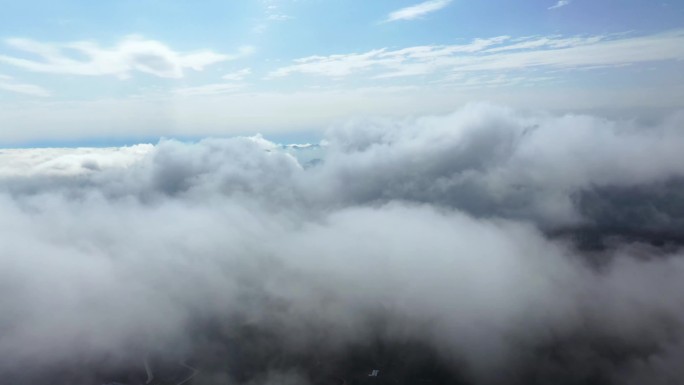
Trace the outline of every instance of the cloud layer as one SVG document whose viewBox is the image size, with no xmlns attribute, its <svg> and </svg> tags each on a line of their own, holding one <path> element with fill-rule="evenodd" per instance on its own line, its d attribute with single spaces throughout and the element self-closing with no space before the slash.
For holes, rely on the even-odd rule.
<svg viewBox="0 0 684 385">
<path fill-rule="evenodd" d="M 3 287 L 0 350 L 0 373 L 15 384 L 52 383 L 145 382 L 145 364 L 158 378 L 171 377 L 181 362 L 197 370 L 195 383 L 329 383 L 362 381 L 372 369 L 380 369 L 383 380 L 410 383 L 518 384 L 549 383 L 667 384 L 682 376 L 684 313 L 678 294 L 684 289 L 681 229 L 683 116 L 678 113 L 650 126 L 589 116 L 532 114 L 489 105 L 472 105 L 445 116 L 354 122 L 331 129 L 321 146 L 283 147 L 260 137 L 204 140 L 194 144 L 166 140 L 156 145 L 116 149 L 3 151 L 6 167 L 0 177 L 1 283 Z"/>
</svg>

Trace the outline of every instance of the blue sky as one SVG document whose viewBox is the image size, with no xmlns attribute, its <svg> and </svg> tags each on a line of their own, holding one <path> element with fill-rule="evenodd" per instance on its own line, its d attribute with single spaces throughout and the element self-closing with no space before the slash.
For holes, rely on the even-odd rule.
<svg viewBox="0 0 684 385">
<path fill-rule="evenodd" d="M 268 0 L 214 1 L 195 2 L 175 0 L 34 1 L 4 2 L 0 18 L 0 145 L 11 146 L 40 143 L 119 143 L 167 137 L 226 136 L 259 132 L 275 138 L 314 138 L 331 125 L 368 116 L 398 116 L 446 113 L 468 102 L 490 102 L 519 108 L 558 111 L 623 111 L 627 115 L 679 109 L 684 106 L 684 2 L 643 0 L 467 0 L 396 1 Z"/>
</svg>

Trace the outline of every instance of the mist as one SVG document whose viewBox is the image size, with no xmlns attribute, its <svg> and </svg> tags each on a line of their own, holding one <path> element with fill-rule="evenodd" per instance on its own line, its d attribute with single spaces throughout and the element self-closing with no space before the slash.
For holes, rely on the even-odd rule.
<svg viewBox="0 0 684 385">
<path fill-rule="evenodd" d="M 192 144 L 173 140 L 118 149 L 62 150 L 3 150 L 0 184 L 0 377 L 13 384 L 189 383 L 194 384 L 417 384 L 672 384 L 684 376 L 684 301 L 684 233 L 684 113 L 678 112 L 648 123 L 580 115 L 523 111 L 487 104 L 470 104 L 448 115 L 352 121 L 330 128 L 319 146 L 286 147 L 260 137 L 210 138 Z"/>
</svg>

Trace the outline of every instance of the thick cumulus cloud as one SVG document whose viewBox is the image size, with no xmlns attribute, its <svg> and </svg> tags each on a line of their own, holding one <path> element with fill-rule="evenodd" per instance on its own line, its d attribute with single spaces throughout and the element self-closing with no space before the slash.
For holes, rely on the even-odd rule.
<svg viewBox="0 0 684 385">
<path fill-rule="evenodd" d="M 0 373 L 9 384 L 97 384 L 101 383 L 286 384 L 424 383 L 481 384 L 669 384 L 682 377 L 684 318 L 684 257 L 681 245 L 684 115 L 673 115 L 651 125 L 581 116 L 526 113 L 488 105 L 471 105 L 447 116 L 356 122 L 330 130 L 321 146 L 280 146 L 261 138 L 209 139 L 190 144 L 173 141 L 122 149 L 22 150 L 0 153 L 7 161 L 0 179 L 0 304 Z"/>
<path fill-rule="evenodd" d="M 326 186 L 342 193 L 330 194 L 334 200 L 342 198 L 352 202 L 387 201 L 397 199 L 439 204 L 467 211 L 479 216 L 486 215 L 533 218 L 549 225 L 564 225 L 581 222 L 591 216 L 580 203 L 585 193 L 611 189 L 616 192 L 640 187 L 644 189 L 655 184 L 675 183 L 683 176 L 684 114 L 674 115 L 657 125 L 646 127 L 639 126 L 632 122 L 616 122 L 588 116 L 527 116 L 512 110 L 484 105 L 473 105 L 446 117 L 431 117 L 403 122 L 382 122 L 355 124 L 331 132 L 329 166 L 321 172 L 328 175 Z"/>
</svg>

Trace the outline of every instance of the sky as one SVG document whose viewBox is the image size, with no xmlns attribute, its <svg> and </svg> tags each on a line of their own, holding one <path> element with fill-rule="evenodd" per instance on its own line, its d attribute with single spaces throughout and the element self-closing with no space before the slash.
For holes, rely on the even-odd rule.
<svg viewBox="0 0 684 385">
<path fill-rule="evenodd" d="M 206 1 L 199 4 L 179 0 L 45 1 L 29 0 L 21 2 L 4 2 L 0 22 L 0 145 L 8 147 L 59 144 L 119 144 L 155 140 L 161 137 L 194 138 L 261 133 L 275 139 L 294 141 L 316 140 L 330 126 L 353 119 L 380 116 L 406 116 L 449 113 L 467 103 L 484 101 L 525 109 L 560 111 L 589 111 L 607 115 L 618 113 L 632 117 L 652 116 L 684 107 L 684 4 L 676 1 L 627 0 L 536 0 L 517 2 L 499 0 L 363 1 L 286 0 Z"/>
</svg>

